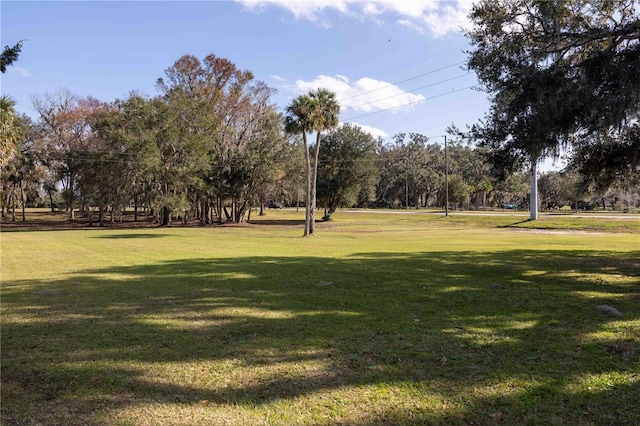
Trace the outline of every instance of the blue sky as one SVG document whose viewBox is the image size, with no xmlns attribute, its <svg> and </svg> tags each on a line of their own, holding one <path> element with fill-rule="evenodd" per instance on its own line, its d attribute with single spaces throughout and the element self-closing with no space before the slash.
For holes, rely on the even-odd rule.
<svg viewBox="0 0 640 426">
<path fill-rule="evenodd" d="M 469 45 L 461 30 L 468 24 L 466 16 L 471 6 L 471 1 L 409 0 L 354 1 L 350 0 L 256 0 L 175 2 L 163 1 L 4 1 L 0 2 L 1 42 L 3 47 L 26 39 L 20 59 L 1 76 L 1 92 L 17 101 L 17 110 L 35 117 L 30 98 L 64 88 L 80 96 L 92 96 L 104 101 L 126 98 L 131 90 L 150 96 L 157 95 L 156 82 L 181 55 L 191 54 L 201 58 L 211 53 L 229 59 L 239 68 L 253 71 L 255 78 L 278 90 L 272 101 L 283 111 L 293 97 L 323 86 L 335 92 L 342 106 L 341 121 L 360 125 L 374 135 L 389 140 L 397 133 L 420 133 L 441 144 L 446 128 L 453 123 L 462 128 L 482 118 L 489 106 L 486 94 L 473 89 L 478 84 L 474 74 L 463 70 Z M 549 159 L 540 167 L 544 170 L 555 168 Z"/>
<path fill-rule="evenodd" d="M 440 142 L 447 126 L 454 123 L 460 127 L 473 123 L 483 116 L 488 107 L 486 94 L 471 89 L 477 82 L 474 74 L 463 70 L 468 44 L 461 32 L 470 3 L 432 0 L 336 1 L 329 0 L 289 1 L 285 0 L 259 1 L 252 0 L 180 2 L 149 1 L 143 2 L 56 2 L 4 1 L 0 3 L 2 47 L 26 39 L 20 59 L 1 78 L 1 92 L 16 99 L 18 111 L 34 116 L 30 98 L 65 88 L 80 96 L 92 96 L 104 101 L 125 98 L 132 89 L 150 96 L 157 94 L 155 82 L 183 54 L 192 54 L 200 58 L 210 53 L 229 59 L 242 69 L 251 70 L 255 76 L 278 91 L 272 100 L 282 111 L 292 98 L 311 89 L 325 87 L 336 92 L 342 106 L 341 121 L 359 124 L 377 136 L 389 137 L 400 132 L 418 132 Z"/>
</svg>

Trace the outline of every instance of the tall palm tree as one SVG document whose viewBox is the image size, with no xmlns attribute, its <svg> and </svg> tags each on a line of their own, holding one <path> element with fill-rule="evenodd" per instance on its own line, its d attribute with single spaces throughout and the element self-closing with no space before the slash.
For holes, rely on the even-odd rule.
<svg viewBox="0 0 640 426">
<path fill-rule="evenodd" d="M 14 100 L 7 96 L 2 96 L 0 99 L 0 169 L 5 168 L 16 154 L 18 142 L 21 135 L 21 127 L 16 112 L 14 108 L 15 104 Z"/>
<path fill-rule="evenodd" d="M 326 89 L 320 88 L 308 95 L 315 100 L 316 108 L 314 112 L 313 129 L 316 133 L 316 139 L 311 187 L 310 202 L 311 202 L 309 224 L 310 225 L 309 234 L 313 235 L 315 231 L 315 218 L 316 202 L 317 174 L 321 133 L 337 127 L 339 123 L 339 117 L 340 106 L 334 93 Z"/>
<path fill-rule="evenodd" d="M 305 205 L 306 211 L 304 236 L 313 235 L 315 230 L 316 187 L 320 140 L 322 132 L 336 127 L 339 121 L 338 116 L 340 108 L 334 93 L 326 89 L 320 89 L 296 97 L 287 108 L 285 118 L 285 130 L 289 133 L 301 133 L 303 138 L 305 157 L 306 187 L 305 196 Z M 312 167 L 311 157 L 306 133 L 316 131 L 316 141 Z"/>
<path fill-rule="evenodd" d="M 306 183 L 305 190 L 305 221 L 304 236 L 309 235 L 310 227 L 311 186 L 311 166 L 307 133 L 315 128 L 314 120 L 318 102 L 309 95 L 301 95 L 291 101 L 293 102 L 286 108 L 285 123 L 285 132 L 292 134 L 302 134 L 304 146 Z"/>
</svg>

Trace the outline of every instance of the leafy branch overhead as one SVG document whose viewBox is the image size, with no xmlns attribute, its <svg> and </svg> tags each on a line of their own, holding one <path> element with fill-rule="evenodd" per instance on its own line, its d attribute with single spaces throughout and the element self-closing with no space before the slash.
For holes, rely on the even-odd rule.
<svg viewBox="0 0 640 426">
<path fill-rule="evenodd" d="M 5 46 L 0 56 L 0 69 L 1 73 L 5 73 L 7 71 L 7 67 L 17 60 L 21 51 L 23 43 L 23 39 L 13 46 Z"/>
<path fill-rule="evenodd" d="M 494 150 L 495 163 L 505 169 L 518 162 L 518 158 L 533 161 L 546 156 L 557 156 L 562 148 L 579 148 L 592 143 L 594 139 L 606 139 L 611 144 L 622 143 L 637 121 L 640 109 L 640 19 L 635 1 L 577 0 L 508 0 L 490 1 L 484 0 L 473 7 L 470 17 L 474 25 L 467 33 L 472 45 L 467 66 L 476 72 L 483 88 L 489 93 L 492 105 L 484 120 L 471 129 L 470 135 Z M 609 164 L 624 163 L 626 168 L 639 156 L 626 154 L 624 159 L 610 159 Z M 610 172 L 599 170 L 596 177 L 603 177 Z M 610 155 L 615 157 L 615 148 Z"/>
</svg>

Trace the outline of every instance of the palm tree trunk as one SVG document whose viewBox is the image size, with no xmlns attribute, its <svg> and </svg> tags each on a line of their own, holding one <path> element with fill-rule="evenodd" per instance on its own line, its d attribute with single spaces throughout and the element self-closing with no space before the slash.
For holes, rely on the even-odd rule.
<svg viewBox="0 0 640 426">
<path fill-rule="evenodd" d="M 304 232 L 303 236 L 308 236 L 310 233 L 310 221 L 312 209 L 310 212 L 311 202 L 311 181 L 312 183 L 311 174 L 311 168 L 309 148 L 306 133 L 303 133 L 303 137 L 305 158 L 305 173 L 306 177 L 305 200 L 305 223 Z"/>
<path fill-rule="evenodd" d="M 314 155 L 313 170 L 311 190 L 311 204 L 310 229 L 309 231 L 310 235 L 313 235 L 315 231 L 315 220 L 316 200 L 317 176 L 319 153 L 320 139 L 321 135 L 318 130 L 316 138 L 316 142 Z"/>
</svg>

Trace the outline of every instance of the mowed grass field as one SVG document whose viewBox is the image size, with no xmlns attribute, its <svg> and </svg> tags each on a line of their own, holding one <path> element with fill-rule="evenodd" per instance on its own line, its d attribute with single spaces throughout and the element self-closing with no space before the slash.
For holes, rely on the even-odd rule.
<svg viewBox="0 0 640 426">
<path fill-rule="evenodd" d="M 318 223 L 316 238 L 301 238 L 303 211 L 273 211 L 242 226 L 109 228 L 27 231 L 3 227 L 1 235 L 1 424 L 6 425 L 346 425 L 504 424 L 640 425 L 640 219 L 546 217 L 533 223 L 520 216 L 449 216 L 420 214 L 337 212 L 330 222 Z M 622 311 L 622 318 L 598 312 L 600 304 Z"/>
</svg>

